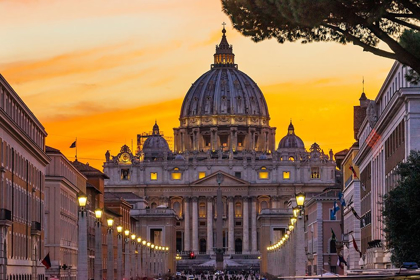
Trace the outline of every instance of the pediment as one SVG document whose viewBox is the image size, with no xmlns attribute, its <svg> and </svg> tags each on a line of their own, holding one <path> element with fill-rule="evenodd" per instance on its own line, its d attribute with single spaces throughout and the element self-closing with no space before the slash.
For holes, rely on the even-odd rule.
<svg viewBox="0 0 420 280">
<path fill-rule="evenodd" d="M 191 183 L 191 185 L 198 186 L 218 186 L 217 179 L 217 174 L 222 172 L 223 176 L 223 180 L 221 184 L 222 188 L 224 186 L 236 186 L 241 185 L 239 186 L 249 185 L 249 182 L 243 180 L 222 171 L 217 171 L 203 178 L 198 180 Z"/>
</svg>

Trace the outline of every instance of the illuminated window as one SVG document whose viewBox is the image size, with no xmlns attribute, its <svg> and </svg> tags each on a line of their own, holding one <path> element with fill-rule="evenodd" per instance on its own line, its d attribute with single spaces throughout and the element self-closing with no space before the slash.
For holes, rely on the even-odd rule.
<svg viewBox="0 0 420 280">
<path fill-rule="evenodd" d="M 199 217 L 201 218 L 205 218 L 206 216 L 206 207 L 204 202 L 200 202 L 199 205 Z"/>
<path fill-rule="evenodd" d="M 242 209 L 241 204 L 240 202 L 236 202 L 235 205 L 235 217 L 242 217 Z"/>
<path fill-rule="evenodd" d="M 200 180 L 201 179 L 203 178 L 207 175 L 206 174 L 205 172 L 199 172 L 198 176 Z"/>
<path fill-rule="evenodd" d="M 259 179 L 269 179 L 269 172 L 265 171 L 266 169 L 267 171 L 266 167 L 261 167 L 261 170 L 265 170 L 263 171 L 259 171 Z"/>
<path fill-rule="evenodd" d="M 294 157 L 292 156 L 290 156 L 289 159 L 289 161 L 294 161 Z"/>
<path fill-rule="evenodd" d="M 150 175 L 150 180 L 157 180 L 158 175 L 157 172 L 151 172 Z"/>
<path fill-rule="evenodd" d="M 171 173 L 172 180 L 181 180 L 181 173 L 179 172 L 175 172 Z"/>
<path fill-rule="evenodd" d="M 129 180 L 130 178 L 130 174 L 129 169 L 121 169 L 121 179 L 124 180 Z"/>
<path fill-rule="evenodd" d="M 283 171 L 283 179 L 290 179 L 290 172 L 288 171 Z"/>
<path fill-rule="evenodd" d="M 320 178 L 320 174 L 319 169 L 318 167 L 312 167 L 311 170 L 311 178 L 314 179 L 318 178 L 318 179 Z"/>
</svg>

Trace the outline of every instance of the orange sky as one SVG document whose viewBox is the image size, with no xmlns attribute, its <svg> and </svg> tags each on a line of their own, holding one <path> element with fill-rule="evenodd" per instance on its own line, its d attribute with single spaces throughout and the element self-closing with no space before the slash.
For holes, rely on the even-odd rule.
<svg viewBox="0 0 420 280">
<path fill-rule="evenodd" d="M 77 0 L 0 0 L 0 32 L 2 39 L 0 46 L 0 72 L 44 125 L 48 133 L 47 144 L 62 151 L 72 161 L 75 151 L 68 146 L 78 137 L 78 158 L 100 169 L 107 149 L 115 156 L 123 144 L 131 145 L 138 133 L 151 131 L 155 118 L 166 136 L 172 136 L 172 128 L 177 127 L 182 100 L 191 85 L 201 74 L 210 69 L 216 44 L 220 42 L 222 22 L 227 22 L 227 39 L 234 46 L 235 60 L 241 70 L 248 74 L 261 88 L 268 103 L 272 126 L 277 127 L 277 142 L 286 134 L 287 126 L 292 117 L 296 134 L 302 138 L 307 148 L 316 140 L 326 152 L 331 148 L 335 152 L 349 147 L 353 142 L 353 106 L 357 105 L 362 89 L 362 77 L 365 77 L 365 91 L 370 99 L 375 97 L 393 62 L 364 52 L 359 47 L 332 43 L 317 43 L 307 44 L 293 43 L 279 44 L 274 40 L 256 43 L 233 30 L 228 18 L 221 11 L 221 3 L 217 0 L 200 1 L 192 0 L 175 1 L 171 0 L 140 1 L 96 0 L 81 1 Z"/>
</svg>

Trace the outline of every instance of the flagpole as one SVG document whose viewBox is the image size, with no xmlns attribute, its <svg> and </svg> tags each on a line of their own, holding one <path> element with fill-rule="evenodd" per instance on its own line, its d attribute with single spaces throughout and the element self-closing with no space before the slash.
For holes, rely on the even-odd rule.
<svg viewBox="0 0 420 280">
<path fill-rule="evenodd" d="M 77 162 L 77 136 L 76 138 L 76 153 L 75 158 Z"/>
</svg>

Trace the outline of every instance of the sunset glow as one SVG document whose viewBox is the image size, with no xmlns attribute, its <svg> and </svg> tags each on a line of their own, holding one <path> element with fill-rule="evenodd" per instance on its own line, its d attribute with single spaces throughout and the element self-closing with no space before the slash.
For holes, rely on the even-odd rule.
<svg viewBox="0 0 420 280">
<path fill-rule="evenodd" d="M 277 127 L 276 139 L 277 143 L 287 132 L 287 126 L 292 118 L 296 134 L 305 142 L 306 149 L 316 141 L 326 153 L 330 148 L 335 152 L 348 148 L 353 142 L 353 106 L 357 105 L 362 91 L 362 77 L 365 81 L 364 87 L 368 98 L 374 98 L 394 61 L 366 53 L 359 47 L 334 43 L 317 43 L 307 44 L 293 43 L 279 44 L 274 40 L 255 43 L 233 29 L 218 0 L 205 1 L 183 0 L 134 1 L 100 0 L 79 1 L 25 0 L 0 0 L 0 29 L 3 39 L 0 45 L 0 72 L 45 127 L 48 134 L 46 144 L 60 150 L 70 159 L 74 161 L 75 149 L 69 148 L 73 141 L 78 140 L 78 158 L 100 169 L 107 150 L 115 156 L 122 145 L 135 146 L 137 134 L 151 131 L 155 119 L 170 142 L 174 127 L 179 126 L 179 117 L 182 101 L 192 83 L 211 67 L 216 44 L 220 43 L 222 22 L 227 22 L 227 40 L 232 46 L 238 68 L 250 76 L 259 86 L 263 92 L 269 108 L 271 126 Z"/>
</svg>

